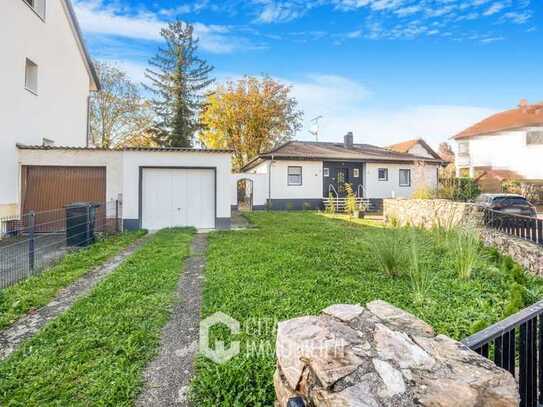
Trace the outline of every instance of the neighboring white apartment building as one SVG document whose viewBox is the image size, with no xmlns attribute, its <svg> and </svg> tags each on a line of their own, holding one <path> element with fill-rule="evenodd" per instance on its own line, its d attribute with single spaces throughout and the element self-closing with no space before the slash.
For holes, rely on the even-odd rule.
<svg viewBox="0 0 543 407">
<path fill-rule="evenodd" d="M 438 186 L 438 168 L 446 163 L 426 144 L 420 151 L 417 146 L 421 142 L 415 142 L 413 146 L 418 154 L 394 151 L 390 148 L 385 148 L 364 144 L 353 144 L 353 133 L 348 133 L 342 143 L 291 141 L 271 151 L 259 155 L 241 170 L 250 176 L 237 175 L 238 180 L 246 178 L 254 181 L 255 185 L 254 207 L 259 210 L 266 206 L 279 210 L 284 209 L 320 208 L 324 200 L 330 195 L 345 197 L 345 184 L 350 184 L 358 197 L 368 199 L 374 209 L 378 208 L 384 198 L 399 197 L 410 197 L 417 189 L 424 188 L 435 190 Z"/>
<path fill-rule="evenodd" d="M 457 141 L 456 158 L 456 165 L 457 175 L 467 175 L 474 177 L 483 171 L 511 174 L 510 177 L 533 180 L 543 180 L 543 103 L 535 104 L 530 104 L 523 99 L 517 108 L 502 112 L 485 119 L 453 137 Z"/>
<path fill-rule="evenodd" d="M 2 2 L 0 47 L 2 51 L 0 83 L 0 217 L 15 214 L 19 204 L 20 167 L 17 162 L 17 143 L 32 145 L 57 145 L 86 146 L 88 134 L 88 100 L 90 92 L 97 90 L 100 85 L 84 44 L 70 0 L 7 0 Z"/>
</svg>

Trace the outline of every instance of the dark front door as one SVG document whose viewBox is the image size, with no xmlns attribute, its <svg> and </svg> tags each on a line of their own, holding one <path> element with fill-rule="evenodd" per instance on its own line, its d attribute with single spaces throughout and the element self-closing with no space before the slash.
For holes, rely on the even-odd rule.
<svg viewBox="0 0 543 407">
<path fill-rule="evenodd" d="M 328 197 L 331 192 L 335 197 L 336 193 L 340 197 L 346 197 L 346 192 L 345 185 L 350 184 L 355 195 L 362 197 L 363 193 L 363 163 L 343 162 L 323 162 L 323 197 Z"/>
</svg>

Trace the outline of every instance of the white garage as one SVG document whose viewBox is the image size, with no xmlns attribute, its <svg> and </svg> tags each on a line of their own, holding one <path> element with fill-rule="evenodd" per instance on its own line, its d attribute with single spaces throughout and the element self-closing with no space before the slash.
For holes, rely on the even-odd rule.
<svg viewBox="0 0 543 407">
<path fill-rule="evenodd" d="M 216 188 L 215 169 L 211 168 L 142 168 L 141 207 L 142 213 L 141 217 L 142 227 L 149 230 L 156 230 L 168 227 L 179 227 L 190 226 L 203 229 L 215 228 L 216 198 L 215 192 Z"/>
<path fill-rule="evenodd" d="M 201 229 L 228 229 L 231 224 L 231 204 L 232 182 L 231 162 L 232 152 L 227 150 L 176 148 L 130 148 L 107 150 L 95 148 L 52 146 L 26 146 L 18 145 L 18 160 L 21 166 L 100 167 L 105 174 L 101 177 L 106 185 L 105 201 L 121 201 L 123 225 L 126 230 L 142 228 L 157 230 L 162 228 L 191 226 Z"/>
</svg>

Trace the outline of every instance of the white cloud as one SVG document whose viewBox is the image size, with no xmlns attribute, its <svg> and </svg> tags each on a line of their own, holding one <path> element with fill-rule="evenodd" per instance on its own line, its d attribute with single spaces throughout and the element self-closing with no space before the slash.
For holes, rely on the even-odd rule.
<svg viewBox="0 0 543 407">
<path fill-rule="evenodd" d="M 106 35 L 111 35 L 128 38 L 156 41 L 161 41 L 160 31 L 168 22 L 159 18 L 156 14 L 144 11 L 134 15 L 123 14 L 121 9 L 112 5 L 105 5 L 102 0 L 77 0 L 74 5 L 78 19 L 83 29 L 87 33 Z M 200 46 L 202 50 L 213 53 L 228 53 L 248 45 L 246 40 L 230 35 L 230 27 L 218 25 L 207 25 L 195 22 L 194 27 L 196 36 L 200 39 Z"/>
<path fill-rule="evenodd" d="M 308 130 L 313 130 L 312 118 L 322 115 L 320 122 L 320 141 L 341 141 L 344 134 L 349 131 L 354 131 L 356 142 L 385 146 L 404 140 L 421 137 L 425 139 L 434 146 L 463 130 L 478 121 L 494 113 L 492 109 L 473 106 L 430 105 L 406 106 L 395 108 L 371 108 L 371 91 L 362 83 L 338 75 L 311 75 L 301 80 L 288 82 L 292 85 L 292 92 L 299 102 L 300 107 L 304 112 L 304 127 L 297 138 L 311 141 L 313 137 Z"/>
<path fill-rule="evenodd" d="M 508 6 L 505 3 L 501 2 L 495 2 L 497 3 L 493 3 L 483 14 L 485 16 L 491 16 L 498 13 Z"/>
</svg>

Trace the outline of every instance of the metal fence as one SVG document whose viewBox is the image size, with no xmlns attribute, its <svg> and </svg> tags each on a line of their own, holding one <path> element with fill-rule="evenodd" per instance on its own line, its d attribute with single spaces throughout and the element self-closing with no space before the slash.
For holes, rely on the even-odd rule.
<svg viewBox="0 0 543 407">
<path fill-rule="evenodd" d="M 122 232 L 122 206 L 119 200 L 110 202 L 88 205 L 88 210 L 78 214 L 71 214 L 64 208 L 40 212 L 30 212 L 21 216 L 0 218 L 0 289 L 7 287 L 30 276 L 41 272 L 48 266 L 61 259 L 67 252 L 92 243 L 96 234 L 110 234 Z"/>
<path fill-rule="evenodd" d="M 518 381 L 521 402 L 520 407 L 536 407 L 543 404 L 543 300 L 467 338 L 462 341 L 466 346 L 483 356 L 494 361 L 500 367 L 510 372 Z"/>
<path fill-rule="evenodd" d="M 499 231 L 522 239 L 531 241 L 538 244 L 543 245 L 543 219 L 517 215 L 513 215 L 485 208 L 483 208 L 483 222 L 486 227 L 493 228 Z"/>
</svg>

